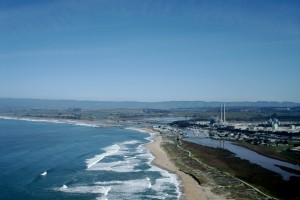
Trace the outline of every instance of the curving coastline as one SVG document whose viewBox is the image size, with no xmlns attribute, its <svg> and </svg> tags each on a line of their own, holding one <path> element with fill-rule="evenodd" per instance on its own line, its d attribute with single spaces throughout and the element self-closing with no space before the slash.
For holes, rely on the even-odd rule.
<svg viewBox="0 0 300 200">
<path fill-rule="evenodd" d="M 140 128 L 135 130 L 147 131 L 145 132 L 155 133 L 153 142 L 146 144 L 146 148 L 150 149 L 149 150 L 154 156 L 153 164 L 168 171 L 177 175 L 180 179 L 182 183 L 182 190 L 183 192 L 182 199 L 189 200 L 206 200 L 211 199 L 218 200 L 225 199 L 211 192 L 211 188 L 202 186 L 191 176 L 179 170 L 170 160 L 167 154 L 163 149 L 161 146 L 162 141 L 163 143 L 163 138 L 157 133 L 151 129 L 147 128 Z"/>
<path fill-rule="evenodd" d="M 64 119 L 52 118 L 31 117 L 21 117 L 9 116 L 5 116 L 1 115 L 0 118 L 0 119 L 9 120 L 16 120 L 27 121 L 40 122 L 57 123 L 57 124 L 61 123 L 74 125 L 81 126 L 87 126 L 96 128 L 99 127 L 108 127 L 117 126 L 121 126 L 120 124 L 108 123 L 104 123 L 95 121 L 81 120 Z"/>
</svg>

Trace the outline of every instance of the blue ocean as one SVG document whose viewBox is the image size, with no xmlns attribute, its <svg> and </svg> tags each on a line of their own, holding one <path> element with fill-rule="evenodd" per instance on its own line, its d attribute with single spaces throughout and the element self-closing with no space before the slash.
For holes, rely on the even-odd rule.
<svg viewBox="0 0 300 200">
<path fill-rule="evenodd" d="M 112 200 L 129 199 L 127 200 L 142 199 L 180 199 L 179 183 L 176 176 L 151 164 L 153 157 L 143 145 L 151 141 L 151 134 L 117 127 L 96 128 L 79 124 L 73 124 L 0 119 L 0 189 L 0 199 L 14 200 L 25 199 L 50 199 L 82 199 L 86 200 L 93 199 L 103 200 L 107 199 Z"/>
</svg>

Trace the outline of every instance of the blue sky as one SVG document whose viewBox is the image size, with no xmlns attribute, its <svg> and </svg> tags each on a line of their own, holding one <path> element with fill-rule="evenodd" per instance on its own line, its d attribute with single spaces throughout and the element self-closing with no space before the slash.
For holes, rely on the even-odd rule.
<svg viewBox="0 0 300 200">
<path fill-rule="evenodd" d="M 52 99 L 103 100 L 121 101 L 125 100 L 146 101 L 189 100 L 222 101 L 255 101 L 259 100 L 300 102 L 300 1 L 293 0 L 144 0 L 0 0 L 0 97 Z"/>
</svg>

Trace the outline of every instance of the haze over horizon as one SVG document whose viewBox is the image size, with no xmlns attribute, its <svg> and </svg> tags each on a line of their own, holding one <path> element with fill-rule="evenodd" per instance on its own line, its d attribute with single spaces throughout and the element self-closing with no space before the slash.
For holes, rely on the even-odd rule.
<svg viewBox="0 0 300 200">
<path fill-rule="evenodd" d="M 278 1 L 280 0 L 252 1 L 189 0 L 161 1 L 147 0 L 143 1 L 91 0 L 80 1 L 62 0 L 29 1 L 13 0 L 0 1 L 0 98 L 65 99 L 103 101 L 130 101 L 153 102 L 177 100 L 222 101 L 283 101 L 300 102 L 300 1 L 294 0 Z"/>
<path fill-rule="evenodd" d="M 4 97 L 0 97 L 0 101 L 7 100 L 12 100 L 21 102 L 25 100 L 26 101 L 51 101 L 67 101 L 90 102 L 101 102 L 116 103 L 120 102 L 121 103 L 127 103 L 125 102 L 131 103 L 129 102 L 136 103 L 156 103 L 179 102 L 177 103 L 184 102 L 194 102 L 213 103 L 254 103 L 252 104 L 259 103 L 279 103 L 277 104 L 283 103 L 287 103 L 300 104 L 300 102 L 290 101 L 269 101 L 267 100 L 263 101 L 259 100 L 255 101 L 223 101 L 197 100 L 173 100 L 153 101 L 147 101 L 127 100 L 96 100 L 76 99 L 50 99 L 30 98 L 18 98 Z"/>
</svg>

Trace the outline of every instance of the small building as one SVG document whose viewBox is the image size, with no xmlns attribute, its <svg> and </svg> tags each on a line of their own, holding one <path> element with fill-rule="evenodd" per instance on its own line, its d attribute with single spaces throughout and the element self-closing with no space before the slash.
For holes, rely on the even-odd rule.
<svg viewBox="0 0 300 200">
<path fill-rule="evenodd" d="M 272 126 L 272 128 L 274 131 L 278 129 L 278 124 L 276 123 L 275 122 Z"/>
<path fill-rule="evenodd" d="M 294 130 L 295 130 L 295 125 L 291 125 L 290 124 L 289 129 Z"/>
</svg>

